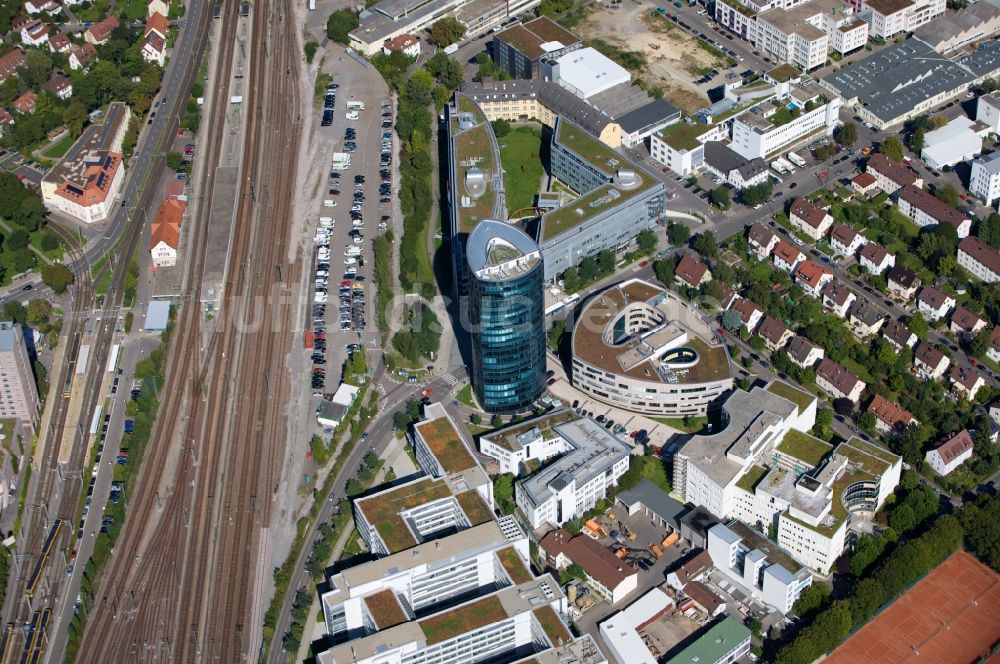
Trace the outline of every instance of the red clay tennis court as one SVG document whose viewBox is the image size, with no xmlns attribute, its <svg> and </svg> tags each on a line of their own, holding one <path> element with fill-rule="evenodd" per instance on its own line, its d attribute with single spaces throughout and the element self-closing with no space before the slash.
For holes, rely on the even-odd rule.
<svg viewBox="0 0 1000 664">
<path fill-rule="evenodd" d="M 953 554 L 885 610 L 833 652 L 824 664 L 970 664 L 989 652 L 990 647 L 1000 638 L 1000 576 L 966 552 L 960 551 Z M 1000 657 L 992 657 L 989 661 L 1000 661 Z"/>
</svg>

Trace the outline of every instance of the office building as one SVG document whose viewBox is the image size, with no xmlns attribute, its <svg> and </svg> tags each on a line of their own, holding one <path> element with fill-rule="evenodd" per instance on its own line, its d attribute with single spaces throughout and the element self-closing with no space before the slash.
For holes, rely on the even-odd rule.
<svg viewBox="0 0 1000 664">
<path fill-rule="evenodd" d="M 805 72 L 825 65 L 830 52 L 847 53 L 862 47 L 868 42 L 868 24 L 853 14 L 853 9 L 839 0 L 812 0 L 799 4 L 792 4 L 787 8 L 776 7 L 757 15 L 752 41 L 761 51 L 773 57 L 777 62 L 793 64 Z"/>
<path fill-rule="evenodd" d="M 658 587 L 654 587 L 623 610 L 607 618 L 600 623 L 599 629 L 604 642 L 612 655 L 619 664 L 658 664 L 658 659 L 652 653 L 638 630 L 676 608 L 674 600 Z"/>
<path fill-rule="evenodd" d="M 708 530 L 707 550 L 715 567 L 733 582 L 747 595 L 751 596 L 783 614 L 789 613 L 803 590 L 812 584 L 812 574 L 797 561 L 760 533 L 738 520 L 734 520 L 725 525 L 717 524 Z"/>
<path fill-rule="evenodd" d="M 639 279 L 631 279 L 600 292 L 585 304 L 573 329 L 571 381 L 575 387 L 598 400 L 628 411 L 672 417 L 704 415 L 712 403 L 733 386 L 729 354 L 716 337 L 711 324 L 697 311 L 671 292 Z"/>
<path fill-rule="evenodd" d="M 687 121 L 674 124 L 650 135 L 650 155 L 655 160 L 679 175 L 686 177 L 702 169 L 705 165 L 705 144 L 711 141 L 718 142 L 728 138 L 728 130 L 725 124 L 706 124 L 694 121 Z"/>
<path fill-rule="evenodd" d="M 385 42 L 406 34 L 416 34 L 428 28 L 445 16 L 454 17 L 466 30 L 462 41 L 470 40 L 487 33 L 510 19 L 526 13 L 538 5 L 540 0 L 515 0 L 511 2 L 492 0 L 477 3 L 470 0 L 381 0 L 363 10 L 359 15 L 359 26 L 349 33 L 350 48 L 368 57 L 380 51 Z"/>
<path fill-rule="evenodd" d="M 995 134 L 1000 133 L 1000 93 L 996 92 L 980 95 L 977 100 L 977 104 L 976 121 L 986 125 L 991 133 Z"/>
<path fill-rule="evenodd" d="M 841 123 L 839 115 L 843 102 L 839 97 L 828 94 L 815 83 L 802 81 L 790 87 L 787 94 L 760 104 L 734 118 L 732 125 L 732 149 L 747 159 L 759 158 L 766 159 L 809 137 L 813 138 L 820 134 L 830 136 Z"/>
<path fill-rule="evenodd" d="M 912 38 L 887 46 L 861 60 L 840 68 L 819 81 L 821 86 L 843 98 L 846 104 L 852 106 L 864 123 L 879 130 L 884 130 L 901 124 L 966 93 L 970 86 L 995 74 L 1000 68 L 997 40 L 982 43 L 976 51 L 955 60 L 943 57 L 928 44 L 918 39 Z M 944 0 L 931 0 L 931 4 L 940 5 L 943 12 Z M 906 0 L 902 0 L 901 4 L 912 5 Z"/>
<path fill-rule="evenodd" d="M 483 220 L 478 223 L 469 235 L 466 247 L 469 275 L 469 319 L 472 331 L 472 371 L 470 377 L 479 405 L 488 412 L 518 412 L 526 410 L 544 392 L 546 371 L 542 255 L 532 239 L 515 227 L 502 222 Z"/>
<path fill-rule="evenodd" d="M 943 14 L 914 32 L 915 37 L 924 41 L 941 53 L 948 53 L 964 46 L 990 38 L 1000 29 L 1000 9 L 991 2 L 975 2 L 951 14 Z"/>
<path fill-rule="evenodd" d="M 613 490 L 629 466 L 630 449 L 598 423 L 587 417 L 579 417 L 570 409 L 557 410 L 484 436 L 480 440 L 480 452 L 498 461 L 501 471 L 521 475 L 524 467 L 541 465 L 540 469 L 521 478 L 515 483 L 515 500 L 532 530 L 547 524 L 559 526 L 574 518 L 579 518 Z"/>
<path fill-rule="evenodd" d="M 74 144 L 52 169 L 43 177 L 40 188 L 43 203 L 48 210 L 66 215 L 81 223 L 93 223 L 103 221 L 109 214 L 115 202 L 124 178 L 124 165 L 121 154 L 122 143 L 131 115 L 129 107 L 121 102 L 113 102 L 107 107 L 101 123 L 88 125 Z"/>
<path fill-rule="evenodd" d="M 969 188 L 970 193 L 979 198 L 987 204 L 992 206 L 1000 197 L 1000 152 L 994 152 L 972 161 Z"/>
<path fill-rule="evenodd" d="M 558 58 L 567 53 L 582 47 L 582 40 L 546 16 L 541 16 L 536 19 L 512 26 L 496 33 L 493 39 L 491 51 L 494 62 L 514 79 L 541 79 L 540 63 L 543 58 Z"/>
<path fill-rule="evenodd" d="M 873 36 L 888 40 L 901 32 L 913 32 L 944 13 L 946 8 L 946 0 L 864 0 L 862 3 L 861 16 L 870 23 L 870 32 Z"/>
<path fill-rule="evenodd" d="M 960 162 L 972 160 L 982 152 L 983 140 L 990 131 L 987 126 L 964 116 L 960 116 L 953 119 L 944 126 L 926 133 L 921 153 L 921 157 L 928 167 L 935 171 L 954 166 Z"/>
<path fill-rule="evenodd" d="M 2 387 L 0 394 L 0 417 L 17 419 L 20 425 L 29 427 L 33 430 L 37 423 L 40 405 L 32 367 L 25 343 L 23 331 L 20 325 L 10 322 L 0 322 L 0 380 Z"/>
<path fill-rule="evenodd" d="M 1000 280 L 1000 252 L 978 238 L 974 236 L 968 236 L 959 243 L 957 254 L 957 264 L 975 277 L 987 283 L 994 283 Z"/>
</svg>

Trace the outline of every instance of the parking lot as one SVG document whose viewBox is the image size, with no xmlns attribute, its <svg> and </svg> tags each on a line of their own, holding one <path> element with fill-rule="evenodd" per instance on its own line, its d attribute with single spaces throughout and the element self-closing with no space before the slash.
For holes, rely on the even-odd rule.
<svg viewBox="0 0 1000 664">
<path fill-rule="evenodd" d="M 333 151 L 328 154 L 329 169 L 314 222 L 312 274 L 313 282 L 310 326 L 312 334 L 305 344 L 311 347 L 312 372 L 311 383 L 314 398 L 333 392 L 340 381 L 340 370 L 343 360 L 356 352 L 362 352 L 372 314 L 368 294 L 370 287 L 373 238 L 391 225 L 394 162 L 393 105 L 389 99 L 374 99 L 356 86 L 350 76 L 336 75 L 325 92 L 319 130 L 332 138 Z M 328 364 L 333 366 L 332 376 L 327 376 Z"/>
</svg>

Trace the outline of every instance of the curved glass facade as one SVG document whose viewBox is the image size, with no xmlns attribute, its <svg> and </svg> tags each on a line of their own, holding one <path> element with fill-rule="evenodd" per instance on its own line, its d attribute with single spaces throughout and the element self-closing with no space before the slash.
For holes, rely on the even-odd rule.
<svg viewBox="0 0 1000 664">
<path fill-rule="evenodd" d="M 479 403 L 487 412 L 512 413 L 526 410 L 544 392 L 546 364 L 544 324 L 543 263 L 539 259 L 531 268 L 504 279 L 481 279 L 470 273 L 469 306 L 469 319 L 472 326 L 472 368 L 471 381 Z"/>
</svg>

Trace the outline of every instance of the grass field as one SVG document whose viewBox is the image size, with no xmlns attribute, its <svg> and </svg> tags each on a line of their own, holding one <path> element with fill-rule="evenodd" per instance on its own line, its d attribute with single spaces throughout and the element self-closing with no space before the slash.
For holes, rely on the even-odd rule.
<svg viewBox="0 0 1000 664">
<path fill-rule="evenodd" d="M 44 157 L 52 159 L 58 159 L 65 155 L 65 154 L 77 139 L 71 134 L 67 134 L 44 152 Z"/>
<path fill-rule="evenodd" d="M 540 152 L 542 137 L 540 129 L 532 126 L 520 126 L 503 138 L 498 140 L 501 146 L 501 158 L 504 171 L 504 186 L 508 210 L 511 212 L 534 204 L 535 197 L 539 190 L 543 169 L 540 157 Z"/>
<path fill-rule="evenodd" d="M 41 242 L 42 238 L 47 235 L 53 235 L 50 231 L 44 229 L 40 229 L 30 234 L 30 241 L 32 246 L 46 255 L 49 259 L 56 260 L 62 260 L 65 250 L 65 246 L 60 242 L 57 248 L 50 251 L 43 250 Z"/>
</svg>

